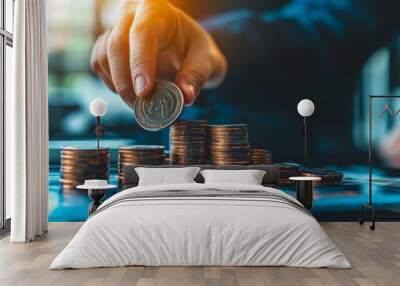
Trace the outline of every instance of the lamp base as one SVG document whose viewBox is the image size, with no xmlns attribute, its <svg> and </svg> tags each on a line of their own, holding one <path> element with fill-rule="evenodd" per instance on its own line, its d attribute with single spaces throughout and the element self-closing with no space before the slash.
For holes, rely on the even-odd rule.
<svg viewBox="0 0 400 286">
<path fill-rule="evenodd" d="M 88 212 L 89 216 L 94 212 L 98 209 L 97 208 L 101 205 L 101 200 L 105 197 L 106 193 L 106 189 L 88 189 L 88 195 L 92 202 L 89 206 Z"/>
</svg>

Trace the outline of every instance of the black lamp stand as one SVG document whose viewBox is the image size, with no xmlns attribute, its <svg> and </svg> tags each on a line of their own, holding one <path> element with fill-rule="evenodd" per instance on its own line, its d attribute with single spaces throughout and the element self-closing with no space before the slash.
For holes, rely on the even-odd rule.
<svg viewBox="0 0 400 286">
<path fill-rule="evenodd" d="M 99 140 L 100 142 L 100 137 L 104 135 L 105 134 L 105 130 L 104 128 L 101 124 L 100 120 L 100 116 L 96 116 L 96 125 L 95 132 L 97 139 L 97 159 L 99 162 L 99 153 L 100 145 Z"/>
<path fill-rule="evenodd" d="M 307 163 L 307 155 L 308 155 L 307 151 L 308 145 L 307 146 L 308 142 L 307 138 L 308 136 L 307 119 L 307 118 L 308 117 L 304 116 L 304 163 Z"/>
<path fill-rule="evenodd" d="M 304 164 L 306 164 L 308 159 L 308 143 L 309 129 L 307 125 L 308 123 L 307 117 L 305 116 L 303 116 L 303 126 L 299 128 L 300 135 L 304 137 Z"/>
</svg>

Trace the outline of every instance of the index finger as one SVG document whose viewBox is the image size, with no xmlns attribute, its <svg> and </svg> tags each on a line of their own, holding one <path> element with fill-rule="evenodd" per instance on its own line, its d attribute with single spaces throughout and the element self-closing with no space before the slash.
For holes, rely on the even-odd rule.
<svg viewBox="0 0 400 286">
<path fill-rule="evenodd" d="M 157 58 L 159 47 L 159 34 L 163 32 L 159 28 L 159 20 L 162 16 L 162 12 L 161 10 L 159 18 L 153 14 L 157 13 L 157 8 L 152 7 L 144 2 L 140 8 L 139 13 L 135 19 L 129 33 L 130 51 L 130 69 L 131 69 L 135 92 L 139 96 L 145 96 L 149 95 L 154 86 L 156 75 Z"/>
<path fill-rule="evenodd" d="M 131 73 L 129 63 L 129 30 L 134 18 L 135 2 L 130 1 L 124 3 L 120 10 L 120 12 L 114 27 L 109 36 L 108 42 L 107 53 L 111 75 L 115 88 L 123 100 L 131 107 L 136 98 L 133 87 Z"/>
</svg>

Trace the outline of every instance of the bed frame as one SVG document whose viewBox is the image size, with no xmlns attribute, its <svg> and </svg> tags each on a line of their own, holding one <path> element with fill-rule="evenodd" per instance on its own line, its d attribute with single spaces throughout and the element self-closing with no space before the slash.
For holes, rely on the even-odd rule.
<svg viewBox="0 0 400 286">
<path fill-rule="evenodd" d="M 279 184 L 280 178 L 280 167 L 276 165 L 255 165 L 241 166 L 235 165 L 223 166 L 201 165 L 192 165 L 188 166 L 176 165 L 159 165 L 155 166 L 149 165 L 128 165 L 124 167 L 124 184 L 121 189 L 125 189 L 137 186 L 139 179 L 138 175 L 135 170 L 136 167 L 166 168 L 192 167 L 199 167 L 203 170 L 207 169 L 228 170 L 250 170 L 248 169 L 256 170 L 260 170 L 267 171 L 263 178 L 262 183 L 263 186 L 275 187 Z M 204 178 L 199 172 L 194 180 L 198 183 L 204 183 Z"/>
</svg>

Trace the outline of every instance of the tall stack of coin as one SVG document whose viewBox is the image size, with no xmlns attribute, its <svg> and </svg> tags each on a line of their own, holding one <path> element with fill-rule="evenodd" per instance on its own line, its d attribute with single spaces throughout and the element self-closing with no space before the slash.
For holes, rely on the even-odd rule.
<svg viewBox="0 0 400 286">
<path fill-rule="evenodd" d="M 248 136 L 248 129 L 246 124 L 233 124 L 229 125 L 209 125 L 209 147 L 211 164 L 219 166 L 224 165 L 246 165 L 250 164 L 250 153 L 249 155 L 250 148 Z"/>
<path fill-rule="evenodd" d="M 252 148 L 250 151 L 251 164 L 255 165 L 270 164 L 272 163 L 272 152 L 266 149 L 256 148 Z"/>
<path fill-rule="evenodd" d="M 104 179 L 108 180 L 109 174 L 109 148 L 100 148 L 98 151 L 97 148 L 65 147 L 63 146 L 61 150 L 61 180 L 60 178 L 63 190 L 74 190 L 78 185 L 83 184 L 86 179 Z"/>
<path fill-rule="evenodd" d="M 119 183 L 123 185 L 124 175 L 124 167 L 127 165 L 160 165 L 164 164 L 165 160 L 164 146 L 154 145 L 133 145 L 131 146 L 119 147 Z"/>
<path fill-rule="evenodd" d="M 171 127 L 169 135 L 170 145 L 170 163 L 174 165 L 188 165 L 205 164 L 207 161 L 207 126 L 208 122 L 204 120 L 189 120 L 183 121 L 184 120 L 175 122 Z"/>
</svg>

